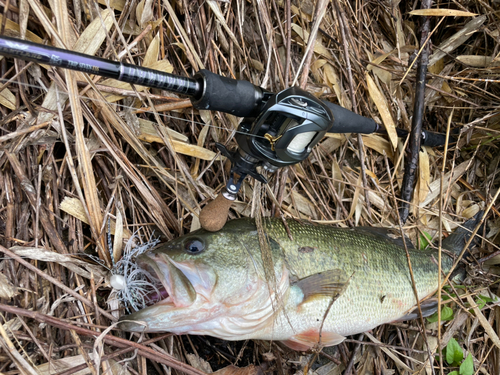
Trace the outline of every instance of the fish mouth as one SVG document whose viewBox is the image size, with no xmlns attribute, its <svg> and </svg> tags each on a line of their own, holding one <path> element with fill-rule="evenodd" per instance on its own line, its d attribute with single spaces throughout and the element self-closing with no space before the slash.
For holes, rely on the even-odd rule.
<svg viewBox="0 0 500 375">
<path fill-rule="evenodd" d="M 137 261 L 137 266 L 141 269 L 147 273 L 149 280 L 151 284 L 150 290 L 147 291 L 146 307 L 151 306 L 157 303 L 167 303 L 171 302 L 170 299 L 171 292 L 169 292 L 169 285 L 161 280 L 164 278 L 157 267 L 153 267 L 153 265 L 145 259 L 140 257 Z"/>
<path fill-rule="evenodd" d="M 155 327 L 159 326 L 166 327 L 160 330 L 168 330 L 166 319 L 172 322 L 182 315 L 181 312 L 187 310 L 196 302 L 205 301 L 210 298 L 216 279 L 216 275 L 207 268 L 189 261 L 177 262 L 164 253 L 148 253 L 137 257 L 137 265 L 148 274 L 151 284 L 150 289 L 147 293 L 147 306 L 143 309 L 121 317 L 120 329 L 128 331 L 159 331 Z"/>
</svg>

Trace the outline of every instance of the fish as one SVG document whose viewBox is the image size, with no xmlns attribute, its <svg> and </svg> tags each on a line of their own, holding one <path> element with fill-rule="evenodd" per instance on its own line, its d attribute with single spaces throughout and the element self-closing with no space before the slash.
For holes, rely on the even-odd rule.
<svg viewBox="0 0 500 375">
<path fill-rule="evenodd" d="M 407 256 L 402 237 L 396 238 L 391 230 L 380 228 L 341 228 L 290 221 L 285 225 L 281 219 L 262 219 L 262 232 L 258 231 L 254 220 L 246 218 L 229 221 L 219 232 L 211 232 L 201 229 L 164 244 L 138 257 L 136 263 L 156 280 L 161 298 L 157 303 L 121 318 L 120 328 L 125 331 L 146 332 L 171 332 L 175 334 L 207 335 L 231 341 L 250 339 L 280 341 L 292 349 L 303 351 L 320 346 L 332 346 L 341 343 L 348 336 L 368 331 L 382 324 L 415 318 L 420 315 L 416 309 L 417 300 L 412 284 Z M 427 316 L 437 311 L 437 299 L 430 298 L 438 289 L 438 250 L 417 250 L 406 240 L 422 315 Z M 446 273 L 452 267 L 454 255 L 461 251 L 479 219 L 479 213 L 442 241 L 442 247 L 451 253 L 442 252 L 442 271 Z M 465 275 L 462 271 L 453 277 L 459 281 Z M 262 247 L 267 247 L 268 257 L 263 256 Z M 259 232 L 265 241 L 265 246 L 259 239 Z"/>
</svg>

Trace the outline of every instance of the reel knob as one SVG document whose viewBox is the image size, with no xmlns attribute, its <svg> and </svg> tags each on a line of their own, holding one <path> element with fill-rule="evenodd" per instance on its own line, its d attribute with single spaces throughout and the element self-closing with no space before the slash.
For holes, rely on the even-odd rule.
<svg viewBox="0 0 500 375">
<path fill-rule="evenodd" d="M 200 224 L 202 228 L 208 231 L 213 232 L 220 230 L 225 224 L 227 220 L 229 210 L 236 197 L 236 195 L 231 194 L 226 191 L 219 194 L 214 200 L 209 203 L 201 210 L 199 218 Z"/>
</svg>

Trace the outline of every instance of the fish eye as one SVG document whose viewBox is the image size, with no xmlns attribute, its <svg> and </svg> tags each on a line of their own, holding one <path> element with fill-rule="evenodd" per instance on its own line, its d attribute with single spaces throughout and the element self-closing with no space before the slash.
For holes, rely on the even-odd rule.
<svg viewBox="0 0 500 375">
<path fill-rule="evenodd" d="M 197 238 L 195 238 L 187 241 L 184 246 L 186 252 L 193 255 L 201 253 L 205 248 L 203 241 Z"/>
</svg>

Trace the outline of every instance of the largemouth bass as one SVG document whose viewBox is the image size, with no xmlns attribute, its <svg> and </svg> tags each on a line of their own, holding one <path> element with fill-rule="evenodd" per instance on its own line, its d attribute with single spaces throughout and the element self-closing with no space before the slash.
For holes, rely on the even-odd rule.
<svg viewBox="0 0 500 375">
<path fill-rule="evenodd" d="M 121 328 L 128 331 L 169 332 L 180 334 L 210 335 L 228 340 L 260 339 L 267 340 L 280 340 L 293 349 L 306 350 L 318 344 L 329 346 L 338 344 L 347 336 L 367 331 L 385 323 L 411 318 L 415 313 L 416 297 L 412 286 L 407 257 L 401 238 L 397 239 L 386 230 L 379 228 L 357 228 L 349 229 L 288 222 L 291 239 L 282 221 L 274 219 L 263 219 L 263 227 L 270 254 L 264 265 L 255 221 L 248 219 L 229 221 L 219 233 L 199 230 L 165 244 L 139 257 L 138 264 L 157 278 L 163 299 L 155 304 L 122 318 Z M 418 297 L 424 299 L 434 293 L 438 286 L 437 250 L 415 250 L 407 240 Z M 466 223 L 442 242 L 444 248 L 454 253 L 461 252 L 470 231 L 478 220 L 478 216 Z M 436 303 L 425 300 L 422 305 L 423 310 L 429 314 L 436 311 Z M 442 270 L 447 273 L 454 260 L 443 253 Z"/>
</svg>

